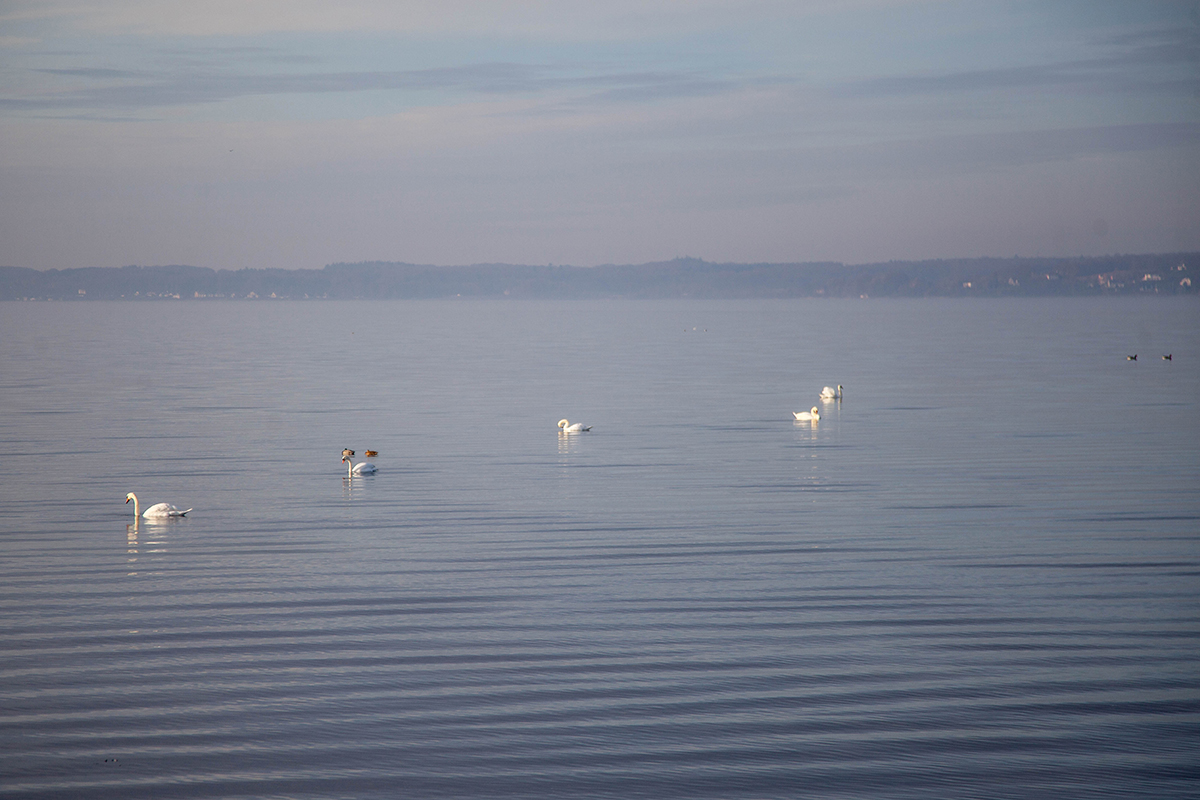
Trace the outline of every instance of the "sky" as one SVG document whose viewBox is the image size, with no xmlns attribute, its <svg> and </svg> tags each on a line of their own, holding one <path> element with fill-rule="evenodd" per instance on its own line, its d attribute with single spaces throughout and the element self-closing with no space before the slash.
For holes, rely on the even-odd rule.
<svg viewBox="0 0 1200 800">
<path fill-rule="evenodd" d="M 1200 0 L 1061 0 L 962 2 L 923 0 L 606 0 L 602 3 L 537 0 L 0 0 L 0 265 L 38 268 L 180 264 L 217 268 L 317 268 L 335 262 L 574 264 L 639 263 L 689 256 L 719 262 L 876 261 L 991 256 L 1067 256 L 1200 250 Z"/>
</svg>

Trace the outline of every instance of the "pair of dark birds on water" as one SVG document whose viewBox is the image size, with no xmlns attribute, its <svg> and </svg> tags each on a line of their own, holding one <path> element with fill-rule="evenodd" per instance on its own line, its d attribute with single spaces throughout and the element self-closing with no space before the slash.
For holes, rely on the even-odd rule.
<svg viewBox="0 0 1200 800">
<path fill-rule="evenodd" d="M 1137 354 L 1127 355 L 1127 360 L 1132 361 L 1136 361 L 1138 357 Z M 1162 356 L 1162 360 L 1171 361 L 1172 359 L 1172 354 L 1165 354 Z"/>
</svg>

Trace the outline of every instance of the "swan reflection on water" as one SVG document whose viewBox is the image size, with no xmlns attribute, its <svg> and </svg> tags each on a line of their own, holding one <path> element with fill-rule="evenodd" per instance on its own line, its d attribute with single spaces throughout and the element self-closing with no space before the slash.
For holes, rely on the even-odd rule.
<svg viewBox="0 0 1200 800">
<path fill-rule="evenodd" d="M 558 437 L 558 451 L 560 455 L 565 455 L 579 450 L 580 444 L 580 438 L 561 434 Z"/>
<path fill-rule="evenodd" d="M 135 519 L 135 523 L 127 524 L 127 562 L 132 566 L 136 562 L 139 551 L 139 524 Z"/>
<path fill-rule="evenodd" d="M 168 552 L 166 535 L 172 526 L 179 523 L 180 517 L 147 518 L 144 522 L 136 517 L 134 522 L 126 524 L 126 550 L 127 576 L 135 576 L 139 574 L 136 566 L 140 556 L 151 556 Z"/>
<path fill-rule="evenodd" d="M 365 490 L 361 480 L 356 481 L 353 476 L 342 476 L 343 495 L 343 499 L 348 501 L 355 499 L 355 490 L 357 489 L 360 493 Z"/>
</svg>

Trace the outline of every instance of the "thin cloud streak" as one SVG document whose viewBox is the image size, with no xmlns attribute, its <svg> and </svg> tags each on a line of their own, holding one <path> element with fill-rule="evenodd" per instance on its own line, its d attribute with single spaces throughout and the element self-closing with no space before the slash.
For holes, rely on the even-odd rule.
<svg viewBox="0 0 1200 800">
<path fill-rule="evenodd" d="M 466 93 L 515 95 L 603 87 L 606 91 L 587 95 L 593 100 L 646 102 L 650 100 L 719 92 L 725 84 L 688 75 L 664 72 L 623 74 L 569 75 L 577 70 L 569 65 L 552 67 L 507 63 L 497 63 L 425 70 L 252 75 L 188 73 L 161 78 L 147 72 L 98 68 L 39 69 L 43 74 L 94 79 L 126 79 L 122 85 L 103 85 L 22 98 L 0 97 L 0 107 L 15 110 L 94 110 L 109 109 L 125 111 L 221 102 L 249 96 L 273 96 L 387 91 L 416 93 L 449 90 Z"/>
<path fill-rule="evenodd" d="M 1126 51 L 1101 57 L 1043 64 L 958 72 L 935 75 L 902 75 L 874 78 L 847 83 L 836 91 L 841 95 L 858 97 L 964 93 L 1016 89 L 1040 89 L 1054 87 L 1090 87 L 1113 91 L 1143 90 L 1155 86 L 1174 91 L 1181 85 L 1200 89 L 1200 50 L 1194 33 L 1177 30 L 1136 33 L 1110 39 L 1108 44 L 1115 46 L 1135 45 Z M 1147 69 L 1165 70 L 1168 75 L 1181 68 L 1183 72 L 1180 78 L 1140 80 L 1134 76 Z"/>
<path fill-rule="evenodd" d="M 665 36 L 684 31 L 722 29 L 751 17 L 797 21 L 837 14 L 859 14 L 906 7 L 930 7 L 931 0 L 664 0 L 609 0 L 604 3 L 564 3 L 554 0 L 442 0 L 434 4 L 420 0 L 347 0 L 334 4 L 321 0 L 191 0 L 185 3 L 150 0 L 10 0 L 0 14 L 0 23 L 53 24 L 89 35 L 134 34 L 145 37 L 257 36 L 278 32 L 383 32 L 444 37 L 479 36 L 586 40 Z M 932 6 L 944 4 L 944 0 L 933 0 Z"/>
</svg>

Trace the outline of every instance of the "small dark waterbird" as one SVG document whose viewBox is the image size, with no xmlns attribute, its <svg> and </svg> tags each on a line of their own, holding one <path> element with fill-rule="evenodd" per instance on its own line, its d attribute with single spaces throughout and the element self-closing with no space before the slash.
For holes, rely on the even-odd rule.
<svg viewBox="0 0 1200 800">
<path fill-rule="evenodd" d="M 1171 361 L 1172 359 L 1172 354 L 1164 354 L 1161 358 L 1166 361 Z"/>
<path fill-rule="evenodd" d="M 1127 360 L 1130 361 L 1136 361 L 1137 359 L 1137 354 L 1132 354 L 1134 355 L 1127 355 Z"/>
</svg>

